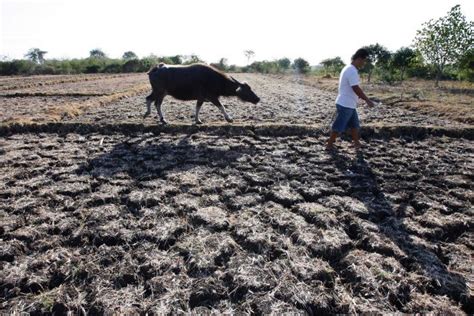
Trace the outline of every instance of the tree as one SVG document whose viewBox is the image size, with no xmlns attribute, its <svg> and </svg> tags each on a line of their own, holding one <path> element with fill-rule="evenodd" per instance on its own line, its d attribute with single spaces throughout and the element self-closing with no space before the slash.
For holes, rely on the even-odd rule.
<svg viewBox="0 0 474 316">
<path fill-rule="evenodd" d="M 48 51 L 43 51 L 38 48 L 31 48 L 25 56 L 26 57 L 35 63 L 42 64 L 45 62 L 44 56 L 47 52 Z"/>
<path fill-rule="evenodd" d="M 189 64 L 200 63 L 204 62 L 199 58 L 199 56 L 192 54 L 193 55 L 189 55 L 183 56 L 183 64 Z"/>
<path fill-rule="evenodd" d="M 302 58 L 296 58 L 293 63 L 293 67 L 296 71 L 298 73 L 305 73 L 309 72 L 310 67 L 308 62 Z"/>
<path fill-rule="evenodd" d="M 447 14 L 447 15 L 436 20 L 433 19 L 424 23 L 422 29 L 418 30 L 414 41 L 415 46 L 422 54 L 425 59 L 433 65 L 436 71 L 436 86 L 439 86 L 439 81 L 446 65 L 459 62 L 464 52 L 473 47 L 473 37 L 474 21 L 467 21 L 466 17 L 462 15 L 460 5 L 455 5 Z"/>
<path fill-rule="evenodd" d="M 171 64 L 173 64 L 177 65 L 182 64 L 183 60 L 182 62 L 182 56 L 180 55 L 175 55 L 177 56 L 173 56 L 169 57 L 169 58 L 171 62 Z"/>
<path fill-rule="evenodd" d="M 390 60 L 391 55 L 389 51 L 383 46 L 377 43 L 375 44 L 362 47 L 367 50 L 369 54 L 369 60 L 366 64 L 362 71 L 368 74 L 368 82 L 370 82 L 372 73 L 375 67 L 382 68 L 387 66 Z"/>
<path fill-rule="evenodd" d="M 326 74 L 331 73 L 339 73 L 345 65 L 341 57 L 336 57 L 334 58 L 329 58 L 322 61 L 321 62 L 320 64 L 324 67 Z"/>
<path fill-rule="evenodd" d="M 138 59 L 138 56 L 132 51 L 128 51 L 123 54 L 122 59 L 127 60 L 133 60 Z"/>
<path fill-rule="evenodd" d="M 250 64 L 250 59 L 251 59 L 255 56 L 255 52 L 252 50 L 245 50 L 244 53 L 245 57 L 246 55 L 247 61 L 247 65 Z"/>
<path fill-rule="evenodd" d="M 142 70 L 146 71 L 145 70 L 147 69 L 143 69 L 143 63 L 138 59 L 129 59 L 123 64 L 122 68 L 122 72 L 129 73 L 134 72 L 138 72 Z M 150 68 L 149 66 L 148 70 Z"/>
<path fill-rule="evenodd" d="M 285 70 L 289 69 L 289 68 L 291 64 L 291 63 L 290 59 L 286 58 L 282 58 L 278 60 L 277 61 L 278 65 L 281 69 Z"/>
<path fill-rule="evenodd" d="M 466 79 L 470 81 L 474 81 L 474 47 L 464 53 L 457 64 L 458 71 L 458 75 L 459 79 Z"/>
<path fill-rule="evenodd" d="M 105 59 L 107 57 L 105 53 L 102 50 L 98 49 L 94 49 L 90 51 L 90 58 Z"/>
<path fill-rule="evenodd" d="M 227 70 L 228 66 L 228 60 L 225 58 L 221 58 L 219 61 L 218 66 L 219 64 L 219 69 L 223 70 Z"/>
<path fill-rule="evenodd" d="M 395 68 L 398 68 L 400 72 L 400 80 L 404 81 L 404 75 L 407 69 L 412 65 L 415 60 L 416 56 L 416 52 L 412 49 L 407 47 L 402 47 L 394 53 L 390 62 L 391 66 Z"/>
</svg>

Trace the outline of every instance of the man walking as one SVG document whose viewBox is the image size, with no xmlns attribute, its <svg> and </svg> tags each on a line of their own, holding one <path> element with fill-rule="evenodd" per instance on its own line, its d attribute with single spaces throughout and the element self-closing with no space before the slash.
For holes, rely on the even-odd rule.
<svg viewBox="0 0 474 316">
<path fill-rule="evenodd" d="M 363 49 L 359 49 L 352 57 L 352 61 L 351 64 L 344 67 L 340 74 L 338 95 L 336 100 L 337 116 L 332 126 L 332 130 L 326 148 L 329 150 L 333 149 L 334 143 L 339 133 L 343 133 L 349 128 L 355 148 L 359 149 L 361 146 L 359 138 L 359 130 L 360 126 L 357 111 L 357 102 L 359 98 L 365 101 L 370 108 L 375 104 L 367 97 L 359 86 L 360 82 L 360 78 L 358 73 L 358 69 L 362 69 L 366 63 L 369 55 L 367 50 Z"/>
</svg>

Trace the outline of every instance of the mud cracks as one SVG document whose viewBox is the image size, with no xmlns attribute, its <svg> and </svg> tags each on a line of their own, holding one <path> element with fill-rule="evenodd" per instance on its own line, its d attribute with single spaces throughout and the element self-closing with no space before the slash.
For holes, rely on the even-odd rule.
<svg viewBox="0 0 474 316">
<path fill-rule="evenodd" d="M 106 133 L 29 133 L 25 132 L 2 137 L 0 157 L 1 262 L 0 285 L 3 311 L 100 313 L 105 312 L 194 313 L 276 313 L 289 312 L 306 313 L 407 312 L 472 313 L 472 256 L 473 200 L 472 181 L 474 154 L 471 142 L 463 138 L 427 137 L 416 139 L 404 137 L 367 138 L 368 150 L 358 155 L 344 142 L 338 152 L 331 154 L 324 152 L 324 137 L 307 135 L 270 137 L 257 133 L 243 135 L 219 133 Z"/>
</svg>

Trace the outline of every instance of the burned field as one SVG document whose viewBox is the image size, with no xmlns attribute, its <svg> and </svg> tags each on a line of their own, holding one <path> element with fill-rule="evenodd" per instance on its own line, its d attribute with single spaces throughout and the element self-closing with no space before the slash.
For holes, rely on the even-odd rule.
<svg viewBox="0 0 474 316">
<path fill-rule="evenodd" d="M 473 189 L 474 150 L 471 130 L 466 127 L 466 137 L 462 137 L 462 128 L 455 136 L 392 134 L 381 135 L 366 133 L 365 141 L 369 148 L 357 155 L 347 142 L 341 142 L 339 152 L 324 152 L 325 138 L 315 127 L 308 127 L 305 132 L 295 132 L 289 126 L 323 119 L 331 115 L 331 94 L 303 86 L 307 109 L 295 115 L 297 96 L 281 91 L 286 81 L 250 75 L 249 84 L 269 88 L 260 92 L 264 104 L 252 114 L 253 106 L 235 104 L 236 127 L 149 129 L 150 117 L 144 123 L 139 116 L 144 111 L 143 96 L 132 96 L 88 109 L 40 132 L 32 126 L 19 129 L 3 127 L 0 142 L 0 215 L 1 219 L 0 270 L 1 311 L 103 313 L 252 313 L 261 314 L 291 312 L 306 314 L 375 312 L 434 312 L 450 314 L 472 313 Z M 402 124 L 394 113 L 402 113 L 407 120 L 429 122 L 443 120 L 396 107 L 383 109 L 389 123 Z M 189 124 L 191 120 L 185 104 L 176 110 L 170 98 L 164 105 L 170 120 Z M 223 118 L 208 105 L 203 107 L 202 118 L 210 125 Z M 119 131 L 98 130 L 94 125 L 125 123 Z M 383 129 L 384 120 L 373 113 L 364 120 Z M 274 118 L 256 118 L 254 129 L 244 125 L 265 112 L 274 112 Z M 60 128 L 64 126 L 83 126 L 75 132 Z M 312 97 L 319 98 L 318 109 L 311 108 Z M 278 130 L 260 123 L 279 123 Z M 144 133 L 134 130 L 138 124 L 143 124 Z M 445 122 L 447 126 L 460 126 L 453 122 Z"/>
</svg>

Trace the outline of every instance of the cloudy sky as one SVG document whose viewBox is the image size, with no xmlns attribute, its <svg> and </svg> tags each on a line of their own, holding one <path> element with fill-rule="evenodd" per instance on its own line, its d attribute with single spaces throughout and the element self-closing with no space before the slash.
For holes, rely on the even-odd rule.
<svg viewBox="0 0 474 316">
<path fill-rule="evenodd" d="M 250 49 L 255 51 L 257 60 L 287 57 L 291 59 L 302 57 L 317 65 L 324 58 L 339 56 L 348 61 L 352 53 L 361 46 L 378 42 L 391 50 L 412 44 L 413 38 L 423 22 L 446 14 L 453 5 L 460 4 L 463 12 L 470 20 L 474 20 L 474 0 L 403 0 L 391 1 L 369 0 L 346 1 L 338 0 L 325 1 L 305 0 L 241 0 L 237 1 L 215 0 L 170 0 L 166 1 L 124 0 L 109 1 L 101 0 L 1 0 L 0 55 L 10 58 L 22 58 L 29 48 L 36 47 L 48 51 L 46 58 L 77 58 L 88 57 L 90 49 L 101 48 L 109 57 L 120 58 L 125 51 L 132 50 L 140 57 L 152 54 L 159 55 L 196 54 L 208 62 L 218 61 L 223 56 L 231 63 L 241 65 L 246 64 L 243 50 Z"/>
</svg>

